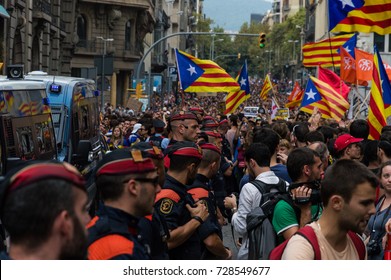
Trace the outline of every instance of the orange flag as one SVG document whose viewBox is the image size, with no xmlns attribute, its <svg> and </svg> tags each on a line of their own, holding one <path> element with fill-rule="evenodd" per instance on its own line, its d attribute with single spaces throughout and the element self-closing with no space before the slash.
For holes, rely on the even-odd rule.
<svg viewBox="0 0 391 280">
<path fill-rule="evenodd" d="M 293 101 L 297 100 L 297 97 L 301 90 L 300 86 L 297 80 L 294 85 L 294 87 L 291 93 L 288 98 L 289 101 Z"/>
<path fill-rule="evenodd" d="M 355 84 L 356 82 L 356 68 L 355 59 L 342 47 L 340 47 L 341 63 L 340 71 L 340 75 L 341 79 L 348 83 Z"/>
<path fill-rule="evenodd" d="M 385 69 L 388 77 L 391 82 L 391 66 L 388 64 L 383 62 L 384 66 Z"/>
<path fill-rule="evenodd" d="M 304 91 L 305 90 L 302 90 L 298 82 L 296 81 L 293 89 L 290 95 L 289 94 L 288 100 L 289 102 L 285 104 L 285 107 L 288 108 L 292 108 L 300 105 L 303 97 Z"/>
<path fill-rule="evenodd" d="M 356 67 L 356 76 L 357 80 L 368 81 L 372 80 L 373 64 L 373 54 L 371 54 L 361 50 L 355 49 Z"/>
</svg>

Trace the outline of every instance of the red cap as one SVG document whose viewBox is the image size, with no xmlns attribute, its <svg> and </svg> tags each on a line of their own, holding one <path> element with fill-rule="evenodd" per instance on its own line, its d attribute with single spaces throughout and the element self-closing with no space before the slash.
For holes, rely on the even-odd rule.
<svg viewBox="0 0 391 280">
<path fill-rule="evenodd" d="M 170 123 L 172 121 L 180 120 L 193 119 L 198 121 L 197 117 L 194 113 L 190 112 L 181 111 L 173 114 L 170 119 Z"/>
<path fill-rule="evenodd" d="M 221 154 L 221 150 L 215 145 L 211 143 L 204 143 L 199 146 L 203 149 L 201 150 L 210 150 L 215 152 L 219 154 L 220 156 Z"/>
<path fill-rule="evenodd" d="M 216 131 L 204 131 L 206 135 L 207 134 L 209 136 L 217 138 L 222 138 L 221 134 Z"/>
<path fill-rule="evenodd" d="M 204 113 L 203 109 L 196 107 L 191 107 L 189 110 L 196 113 Z"/>
<path fill-rule="evenodd" d="M 336 139 L 334 144 L 334 148 L 337 152 L 341 151 L 351 144 L 360 142 L 364 139 L 362 138 L 356 138 L 349 134 L 344 134 L 342 135 L 341 135 Z"/>
</svg>

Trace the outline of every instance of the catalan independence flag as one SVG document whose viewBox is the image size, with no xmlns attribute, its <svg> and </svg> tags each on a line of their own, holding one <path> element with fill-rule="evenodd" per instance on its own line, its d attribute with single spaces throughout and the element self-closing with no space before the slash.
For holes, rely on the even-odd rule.
<svg viewBox="0 0 391 280">
<path fill-rule="evenodd" d="M 214 62 L 210 60 L 202 60 L 176 49 L 176 60 L 180 84 L 182 89 L 186 92 L 237 92 L 240 88 L 239 84 L 223 69 Z"/>
<path fill-rule="evenodd" d="M 329 31 L 334 32 L 357 32 L 368 33 L 375 32 L 380 35 L 391 34 L 391 0 L 330 0 L 328 1 L 329 17 Z"/>
<path fill-rule="evenodd" d="M 307 85 L 301 105 L 300 110 L 312 114 L 315 107 L 317 107 L 323 118 L 332 118 L 339 122 L 342 119 L 346 112 L 349 108 L 349 104 L 344 97 L 339 94 L 332 86 L 314 77 L 310 77 L 308 81 Z"/>
<path fill-rule="evenodd" d="M 378 50 L 375 45 L 374 52 L 374 57 L 373 62 L 374 62 L 372 82 L 371 85 L 371 92 L 369 104 L 368 119 L 368 123 L 370 128 L 369 139 L 379 140 L 382 128 L 387 124 L 387 117 L 391 115 L 390 109 L 391 109 L 391 89 L 390 82 L 388 78 L 381 58 Z"/>
<path fill-rule="evenodd" d="M 323 40 L 315 43 L 309 43 L 304 45 L 302 49 L 303 53 L 303 65 L 306 67 L 315 67 L 321 65 L 324 67 L 329 67 L 334 66 L 338 67 L 341 63 L 340 56 L 338 53 L 339 47 L 343 46 L 354 34 L 347 34 L 345 35 L 336 36 L 332 38 Z"/>
<path fill-rule="evenodd" d="M 260 94 L 260 96 L 262 100 L 266 100 L 268 95 L 268 92 L 273 89 L 273 85 L 268 74 L 267 74 L 264 81 Z"/>
<path fill-rule="evenodd" d="M 235 92 L 230 92 L 227 97 L 226 100 L 226 109 L 224 113 L 225 114 L 233 113 L 240 105 L 241 104 L 250 97 L 250 88 L 248 76 L 247 65 L 247 60 L 246 60 L 240 71 L 240 72 L 236 79 L 240 86 L 240 90 Z"/>
</svg>

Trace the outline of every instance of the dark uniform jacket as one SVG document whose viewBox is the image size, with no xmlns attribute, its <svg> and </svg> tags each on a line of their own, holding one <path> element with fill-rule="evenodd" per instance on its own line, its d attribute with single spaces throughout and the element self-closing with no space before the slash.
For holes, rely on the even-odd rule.
<svg viewBox="0 0 391 280">
<path fill-rule="evenodd" d="M 185 205 L 187 204 L 194 205 L 194 201 L 189 193 L 187 193 L 187 187 L 169 175 L 166 175 L 166 179 L 163 188 L 156 198 L 155 209 L 166 221 L 169 230 L 173 230 L 188 223 L 191 219 L 191 217 Z M 173 249 L 169 250 L 169 259 L 201 259 L 201 241 L 197 231 L 192 236 L 181 245 Z"/>
<path fill-rule="evenodd" d="M 137 260 L 142 260 L 149 259 L 149 256 L 144 245 L 142 245 L 138 239 L 138 219 L 127 213 L 119 209 L 106 206 L 102 204 L 99 208 L 97 214 L 90 222 L 87 226 L 88 230 L 88 236 L 89 240 L 88 245 L 88 259 L 97 260 L 106 260 L 111 259 L 124 260 L 128 260 L 132 259 Z"/>
</svg>

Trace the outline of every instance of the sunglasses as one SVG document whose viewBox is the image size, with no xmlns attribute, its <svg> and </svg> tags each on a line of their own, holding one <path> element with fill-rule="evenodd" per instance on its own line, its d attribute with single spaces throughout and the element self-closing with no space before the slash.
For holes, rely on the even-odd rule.
<svg viewBox="0 0 391 280">
<path fill-rule="evenodd" d="M 157 187 L 159 184 L 159 177 L 154 177 L 156 178 L 134 178 L 135 181 L 143 182 L 147 183 L 151 183 L 155 186 L 153 187 Z"/>
</svg>

